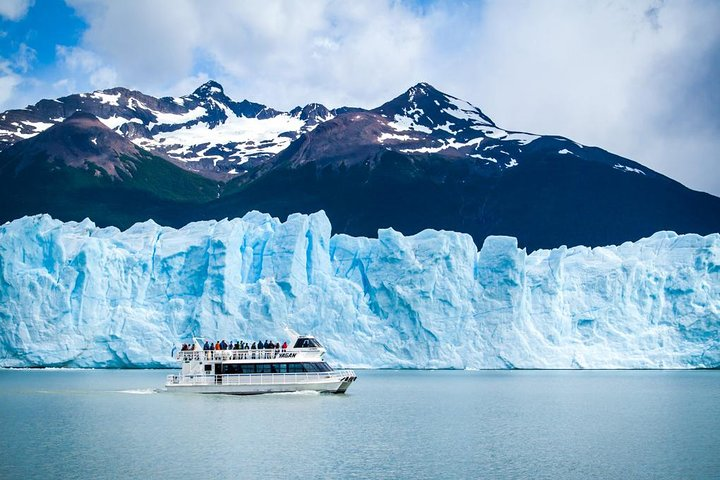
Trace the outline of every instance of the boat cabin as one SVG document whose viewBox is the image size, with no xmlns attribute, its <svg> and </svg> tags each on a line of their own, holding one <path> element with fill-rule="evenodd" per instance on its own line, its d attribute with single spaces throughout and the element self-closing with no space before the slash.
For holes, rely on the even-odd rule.
<svg viewBox="0 0 720 480">
<path fill-rule="evenodd" d="M 178 351 L 177 358 L 182 364 L 180 375 L 169 375 L 166 384 L 168 388 L 180 387 L 187 391 L 210 393 L 248 394 L 305 390 L 324 391 L 343 394 L 350 384 L 357 378 L 352 370 L 335 370 L 322 359 L 326 349 L 312 336 L 297 336 L 288 343 L 289 348 L 204 350 L 200 339 L 193 339 L 193 349 Z"/>
<path fill-rule="evenodd" d="M 254 374 L 315 373 L 329 372 L 333 370 L 322 358 L 325 350 L 319 342 L 312 336 L 298 336 L 290 348 L 250 349 L 203 350 L 200 339 L 194 339 L 195 350 L 185 350 L 178 352 L 177 358 L 182 362 L 182 374 L 189 376 Z"/>
</svg>

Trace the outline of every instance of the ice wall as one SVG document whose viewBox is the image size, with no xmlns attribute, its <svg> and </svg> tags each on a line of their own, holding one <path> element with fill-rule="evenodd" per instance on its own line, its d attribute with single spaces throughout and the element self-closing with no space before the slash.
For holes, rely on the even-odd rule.
<svg viewBox="0 0 720 480">
<path fill-rule="evenodd" d="M 285 222 L 253 211 L 241 219 L 193 223 L 177 230 L 146 221 L 122 232 L 114 228 L 97 228 L 91 221 L 62 223 L 47 216 L 26 217 L 0 226 L 0 366 L 152 367 L 174 365 L 170 349 L 191 336 L 249 340 L 286 338 L 283 325 L 317 336 L 329 350 L 328 359 L 338 364 L 373 367 L 463 368 L 677 368 L 720 366 L 720 235 L 698 236 L 662 232 L 634 243 L 592 249 L 581 247 L 537 251 L 527 255 L 511 237 L 488 237 L 479 253 L 469 235 L 450 232 L 425 231 L 408 238 L 391 229 L 379 231 L 378 239 L 332 235 L 326 214 L 293 215 Z"/>
</svg>

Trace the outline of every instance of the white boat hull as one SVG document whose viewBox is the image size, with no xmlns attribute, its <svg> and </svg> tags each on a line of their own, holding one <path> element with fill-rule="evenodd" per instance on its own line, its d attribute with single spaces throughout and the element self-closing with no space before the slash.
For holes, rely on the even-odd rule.
<svg viewBox="0 0 720 480">
<path fill-rule="evenodd" d="M 350 385 L 356 378 L 354 372 L 347 370 L 330 372 L 323 374 L 267 374 L 245 375 L 209 375 L 190 377 L 183 377 L 175 375 L 170 375 L 165 386 L 168 391 L 196 393 L 242 395 L 251 395 L 269 393 L 282 393 L 304 391 L 313 391 L 327 393 L 344 393 Z"/>
</svg>

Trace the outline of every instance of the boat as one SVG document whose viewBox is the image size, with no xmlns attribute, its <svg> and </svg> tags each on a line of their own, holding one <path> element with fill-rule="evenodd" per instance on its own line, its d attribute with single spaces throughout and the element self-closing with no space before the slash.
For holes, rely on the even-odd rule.
<svg viewBox="0 0 720 480">
<path fill-rule="evenodd" d="M 338 393 L 345 393 L 348 388 L 357 378 L 354 371 L 345 369 L 339 370 L 334 369 L 323 360 L 326 350 L 313 336 L 303 335 L 295 335 L 287 348 L 234 349 L 204 350 L 199 338 L 194 338 L 189 350 L 180 350 L 175 357 L 182 365 L 180 374 L 168 375 L 165 386 L 168 391 L 215 394 L 249 395 L 256 394 L 307 391 Z"/>
</svg>

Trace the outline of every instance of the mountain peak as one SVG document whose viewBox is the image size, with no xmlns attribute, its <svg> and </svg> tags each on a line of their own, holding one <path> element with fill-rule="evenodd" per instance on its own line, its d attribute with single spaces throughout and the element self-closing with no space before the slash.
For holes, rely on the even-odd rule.
<svg viewBox="0 0 720 480">
<path fill-rule="evenodd" d="M 495 123 L 479 109 L 468 102 L 444 93 L 424 81 L 410 87 L 407 91 L 390 101 L 373 110 L 378 113 L 390 119 L 414 125 L 414 129 L 428 133 L 439 128 L 446 131 L 452 125 L 452 131 L 457 132 L 480 125 L 494 127 Z"/>
<path fill-rule="evenodd" d="M 424 96 L 428 96 L 445 95 L 427 82 L 420 82 L 413 86 L 408 89 L 405 94 L 409 97 Z"/>
<path fill-rule="evenodd" d="M 77 110 L 69 116 L 62 122 L 63 124 L 84 123 L 91 123 L 97 122 L 98 126 L 106 128 L 99 120 L 96 116 L 90 113 L 81 110 Z"/>
<path fill-rule="evenodd" d="M 120 178 L 119 171 L 132 176 L 131 170 L 123 160 L 123 157 L 137 157 L 140 151 L 132 142 L 106 126 L 93 114 L 78 110 L 61 122 L 32 137 L 17 143 L 7 150 L 9 155 L 22 159 L 18 164 L 16 172 L 20 171 L 37 161 L 38 158 L 45 158 L 47 162 L 79 169 L 102 169 L 108 176 Z"/>
<path fill-rule="evenodd" d="M 201 97 L 206 97 L 215 95 L 220 94 L 224 94 L 224 90 L 221 84 L 213 80 L 209 80 L 197 88 L 193 93 L 193 95 Z"/>
</svg>

